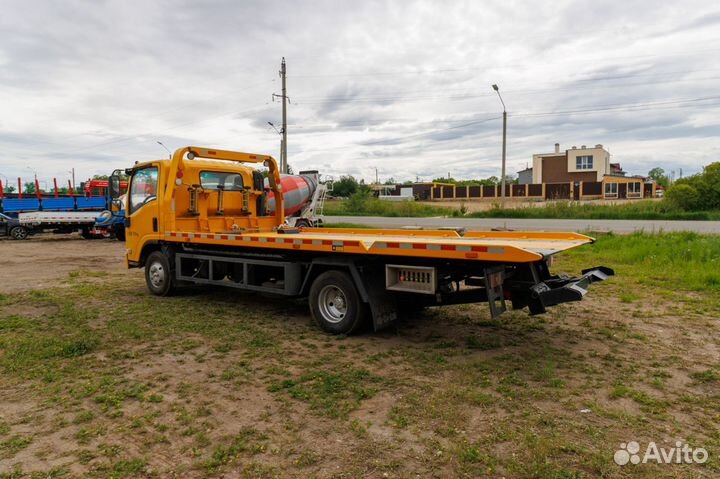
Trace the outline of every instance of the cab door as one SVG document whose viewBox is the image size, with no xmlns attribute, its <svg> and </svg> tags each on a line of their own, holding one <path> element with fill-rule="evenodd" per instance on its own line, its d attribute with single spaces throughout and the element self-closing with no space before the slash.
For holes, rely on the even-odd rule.
<svg viewBox="0 0 720 479">
<path fill-rule="evenodd" d="M 142 247 L 150 241 L 157 241 L 159 237 L 159 205 L 158 192 L 159 168 L 157 164 L 152 164 L 137 169 L 133 172 L 128 191 L 126 217 L 126 237 L 127 259 L 131 261 L 139 261 Z"/>
</svg>

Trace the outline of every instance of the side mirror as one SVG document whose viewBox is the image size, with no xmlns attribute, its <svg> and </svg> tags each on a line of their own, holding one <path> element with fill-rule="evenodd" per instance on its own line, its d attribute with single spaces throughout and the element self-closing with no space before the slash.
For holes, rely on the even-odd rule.
<svg viewBox="0 0 720 479">
<path fill-rule="evenodd" d="M 120 197 L 120 179 L 119 170 L 115 170 L 109 178 L 108 183 L 108 195 L 111 200 L 114 200 Z"/>
</svg>

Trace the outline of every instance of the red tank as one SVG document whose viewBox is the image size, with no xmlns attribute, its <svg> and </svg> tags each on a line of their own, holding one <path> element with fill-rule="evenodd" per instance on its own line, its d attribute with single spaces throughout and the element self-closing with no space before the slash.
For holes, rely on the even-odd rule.
<svg viewBox="0 0 720 479">
<path fill-rule="evenodd" d="M 281 175 L 281 183 L 283 194 L 285 216 L 290 216 L 300 211 L 311 199 L 317 187 L 317 182 L 311 175 Z M 268 201 L 268 209 L 269 213 L 274 213 L 275 209 L 275 204 L 274 195 L 271 191 Z"/>
</svg>

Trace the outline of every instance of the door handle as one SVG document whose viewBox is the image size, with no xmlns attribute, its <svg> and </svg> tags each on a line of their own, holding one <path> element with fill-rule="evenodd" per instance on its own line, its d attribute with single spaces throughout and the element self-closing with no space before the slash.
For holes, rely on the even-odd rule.
<svg viewBox="0 0 720 479">
<path fill-rule="evenodd" d="M 153 217 L 152 220 L 153 233 L 154 232 L 158 232 L 158 221 L 157 217 Z"/>
</svg>

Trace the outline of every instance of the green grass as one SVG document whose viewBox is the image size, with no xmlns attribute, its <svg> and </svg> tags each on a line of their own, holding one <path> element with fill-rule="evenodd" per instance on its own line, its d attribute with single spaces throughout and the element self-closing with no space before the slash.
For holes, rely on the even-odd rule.
<svg viewBox="0 0 720 479">
<path fill-rule="evenodd" d="M 663 220 L 720 220 L 720 211 L 684 211 L 674 207 L 665 201 L 643 200 L 629 200 L 613 204 L 604 204 L 562 201 L 551 203 L 542 207 L 504 208 L 496 207 L 489 210 L 471 213 L 465 216 L 476 218 L 528 218 L 551 219 L 588 219 Z"/>
<path fill-rule="evenodd" d="M 671 232 L 654 234 L 636 233 L 628 235 L 602 234 L 596 236 L 596 243 L 578 249 L 569 251 L 560 256 L 562 261 L 574 263 L 578 268 L 591 266 L 602 265 L 614 268 L 621 282 L 630 276 L 639 284 L 660 287 L 667 291 L 679 290 L 686 291 L 720 291 L 720 235 L 704 235 L 691 232 Z M 637 291 L 625 290 L 620 293 L 621 301 L 630 303 L 637 299 Z"/>
<path fill-rule="evenodd" d="M 376 198 L 368 197 L 358 201 L 348 200 L 331 200 L 326 202 L 324 208 L 324 214 L 331 216 L 372 216 L 395 217 L 420 217 L 451 216 L 456 209 L 441 206 L 437 206 L 411 201 L 393 202 L 380 200 Z"/>
<path fill-rule="evenodd" d="M 363 369 L 344 369 L 337 372 L 321 370 L 310 371 L 295 379 L 289 378 L 275 382 L 268 388 L 272 392 L 285 391 L 292 398 L 308 402 L 313 410 L 321 414 L 333 417 L 347 417 L 350 412 L 358 407 L 361 401 L 372 397 L 377 390 L 373 385 L 382 379 Z"/>
<path fill-rule="evenodd" d="M 548 219 L 594 219 L 659 220 L 720 220 L 720 211 L 685 211 L 673 206 L 666 201 L 644 200 L 629 200 L 612 204 L 559 201 L 536 207 L 502 208 L 496 203 L 491 209 L 467 213 L 465 207 L 455 208 L 444 206 L 440 203 L 431 204 L 412 202 L 391 202 L 369 197 L 356 200 L 342 200 L 328 201 L 325 206 L 325 214 L 333 216 L 372 216 L 395 217 L 431 217 L 435 216 L 481 218 L 525 218 Z"/>
</svg>

